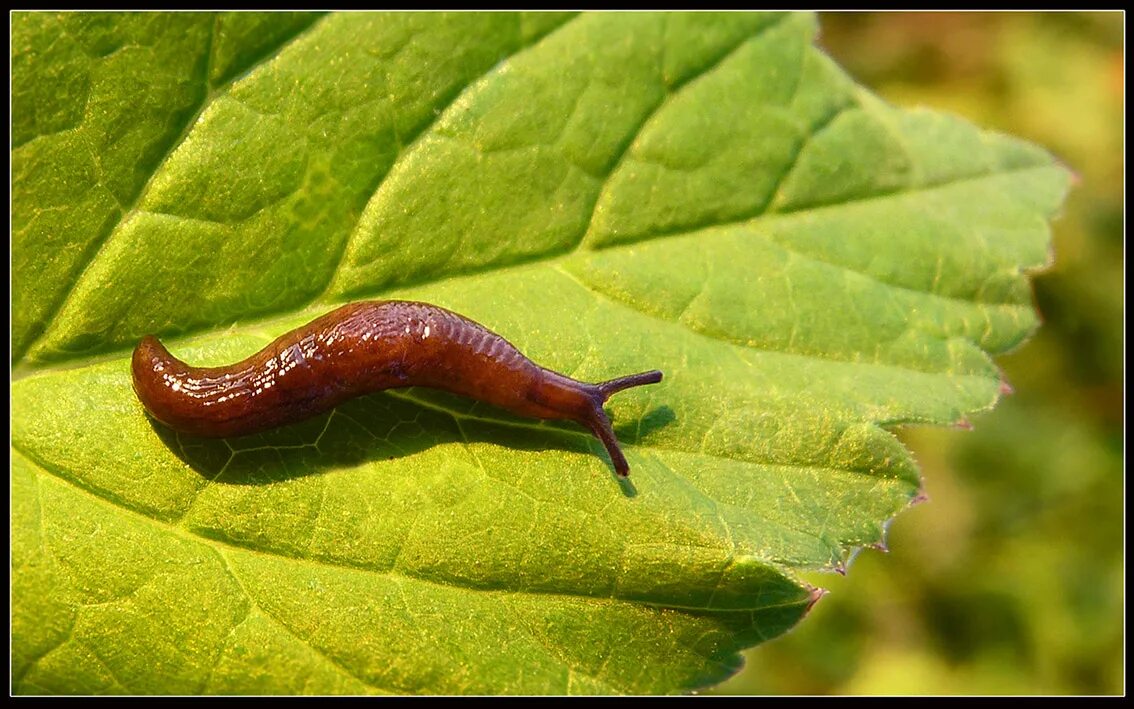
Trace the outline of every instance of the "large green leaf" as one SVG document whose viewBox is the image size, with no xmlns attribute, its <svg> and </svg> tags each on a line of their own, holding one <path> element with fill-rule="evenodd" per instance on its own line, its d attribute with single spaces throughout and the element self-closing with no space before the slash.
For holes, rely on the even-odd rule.
<svg viewBox="0 0 1134 709">
<path fill-rule="evenodd" d="M 988 355 L 1018 344 L 1037 323 L 1024 271 L 1047 263 L 1048 219 L 1061 202 L 1067 175 L 1041 150 L 933 112 L 895 110 L 856 86 L 814 47 L 811 15 L 616 14 L 64 15 L 17 13 L 13 18 L 12 674 L 16 693 L 338 692 L 557 693 L 674 692 L 721 680 L 739 667 L 738 651 L 791 628 L 821 593 L 796 577 L 796 569 L 841 568 L 854 548 L 881 541 L 885 522 L 917 495 L 919 476 L 909 454 L 884 427 L 910 422 L 953 423 L 994 403 L 1002 383 Z M 193 439 L 149 423 L 129 386 L 129 349 L 152 331 L 193 364 L 232 362 L 336 304 L 360 297 L 420 298 L 464 313 L 507 337 L 538 363 L 592 381 L 657 367 L 664 383 L 619 394 L 609 406 L 632 467 L 631 485 L 618 485 L 597 443 L 578 427 L 525 420 L 438 391 L 404 390 L 363 397 L 304 424 L 227 442 Z"/>
</svg>

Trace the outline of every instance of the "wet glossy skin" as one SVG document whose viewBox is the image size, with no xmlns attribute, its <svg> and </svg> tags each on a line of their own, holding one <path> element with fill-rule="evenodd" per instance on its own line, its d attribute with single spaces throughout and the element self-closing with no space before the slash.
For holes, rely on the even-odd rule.
<svg viewBox="0 0 1134 709">
<path fill-rule="evenodd" d="M 384 389 L 414 386 L 435 388 L 481 400 L 526 417 L 574 420 L 590 429 L 605 444 L 617 472 L 625 477 L 629 469 L 601 404 L 621 389 L 661 381 L 662 372 L 655 370 L 596 384 L 580 382 L 536 365 L 500 336 L 463 316 L 433 305 L 407 301 L 364 301 L 343 306 L 281 337 L 251 357 L 226 367 L 192 367 L 173 357 L 154 336 L 144 337 L 133 353 L 132 366 L 134 390 L 150 415 L 176 431 L 207 437 L 225 437 L 245 435 L 296 422 L 328 410 L 349 399 Z"/>
</svg>

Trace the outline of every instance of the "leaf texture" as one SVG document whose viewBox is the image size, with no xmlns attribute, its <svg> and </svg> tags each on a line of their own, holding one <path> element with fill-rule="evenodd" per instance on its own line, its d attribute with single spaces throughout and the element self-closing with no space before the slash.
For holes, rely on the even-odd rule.
<svg viewBox="0 0 1134 709">
<path fill-rule="evenodd" d="M 740 667 L 739 650 L 785 632 L 820 596 L 795 570 L 842 567 L 853 548 L 881 541 L 885 523 L 920 490 L 912 457 L 886 428 L 905 423 L 952 424 L 995 403 L 1002 382 L 990 356 L 1019 344 L 1037 324 L 1026 272 L 1048 263 L 1048 221 L 1062 201 L 1068 176 L 1043 150 L 932 111 L 894 109 L 857 86 L 812 45 L 816 21 L 808 14 L 16 14 L 13 19 L 12 678 L 15 693 L 662 693 L 719 682 Z M 588 381 L 659 367 L 664 383 L 619 394 L 608 406 L 634 471 L 620 488 L 597 442 L 579 428 L 517 418 L 479 403 L 419 388 L 372 394 L 304 423 L 251 437 L 216 441 L 187 438 L 148 421 L 130 387 L 129 350 L 143 334 L 158 333 L 186 361 L 212 366 L 237 360 L 337 304 L 360 298 L 407 298 L 437 303 L 486 324 L 542 365 Z"/>
</svg>

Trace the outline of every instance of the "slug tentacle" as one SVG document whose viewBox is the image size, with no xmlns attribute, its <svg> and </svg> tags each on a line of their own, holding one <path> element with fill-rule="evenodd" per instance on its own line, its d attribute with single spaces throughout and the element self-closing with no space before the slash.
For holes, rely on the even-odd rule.
<svg viewBox="0 0 1134 709">
<path fill-rule="evenodd" d="M 225 367 L 194 367 L 174 358 L 154 336 L 145 336 L 135 349 L 132 361 L 133 387 L 149 415 L 175 430 L 204 437 L 241 436 L 296 422 L 328 410 L 349 399 L 384 389 L 414 386 L 431 387 L 485 401 L 522 416 L 574 420 L 590 429 L 604 443 L 618 475 L 627 476 L 629 468 L 602 405 L 612 394 L 627 388 L 659 382 L 663 373 L 653 370 L 594 384 L 580 382 L 536 365 L 500 336 L 463 316 L 433 305 L 409 301 L 364 301 L 343 306 L 281 337 L 247 359 Z"/>
<path fill-rule="evenodd" d="M 613 394 L 628 388 L 661 382 L 663 374 L 658 370 L 648 371 L 613 379 L 590 386 L 597 394 L 581 423 L 590 429 L 603 444 L 607 450 L 616 473 L 623 478 L 629 475 L 629 465 L 621 449 L 608 417 L 601 406 Z"/>
<path fill-rule="evenodd" d="M 611 459 L 612 464 L 617 474 L 622 477 L 627 477 L 629 473 L 629 465 L 622 451 L 615 435 L 610 421 L 600 405 L 596 405 L 592 412 L 583 422 L 604 445 Z"/>
<path fill-rule="evenodd" d="M 661 381 L 663 377 L 663 373 L 658 370 L 652 370 L 609 380 L 597 385 L 598 389 L 602 394 L 604 402 L 613 394 L 628 388 L 649 384 L 657 383 Z"/>
</svg>

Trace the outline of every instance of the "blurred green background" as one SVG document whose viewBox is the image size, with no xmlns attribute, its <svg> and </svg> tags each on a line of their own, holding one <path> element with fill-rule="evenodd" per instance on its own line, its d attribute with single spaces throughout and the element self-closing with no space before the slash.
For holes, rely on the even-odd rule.
<svg viewBox="0 0 1134 709">
<path fill-rule="evenodd" d="M 811 573 L 807 580 L 832 591 L 794 631 L 748 652 L 747 668 L 712 694 L 1116 694 L 1124 692 L 1123 264 L 1124 17 L 1115 13 L 824 13 L 820 44 L 857 80 L 894 104 L 954 111 L 981 126 L 1029 139 L 1054 152 L 1078 177 L 1054 230 L 1055 266 L 1035 278 L 1035 296 L 1045 324 L 1028 343 L 997 360 L 1016 390 L 992 411 L 973 417 L 973 431 L 915 428 L 899 431 L 921 464 L 930 501 L 903 512 L 889 528 L 889 554 L 864 549 L 845 576 Z"/>
</svg>

